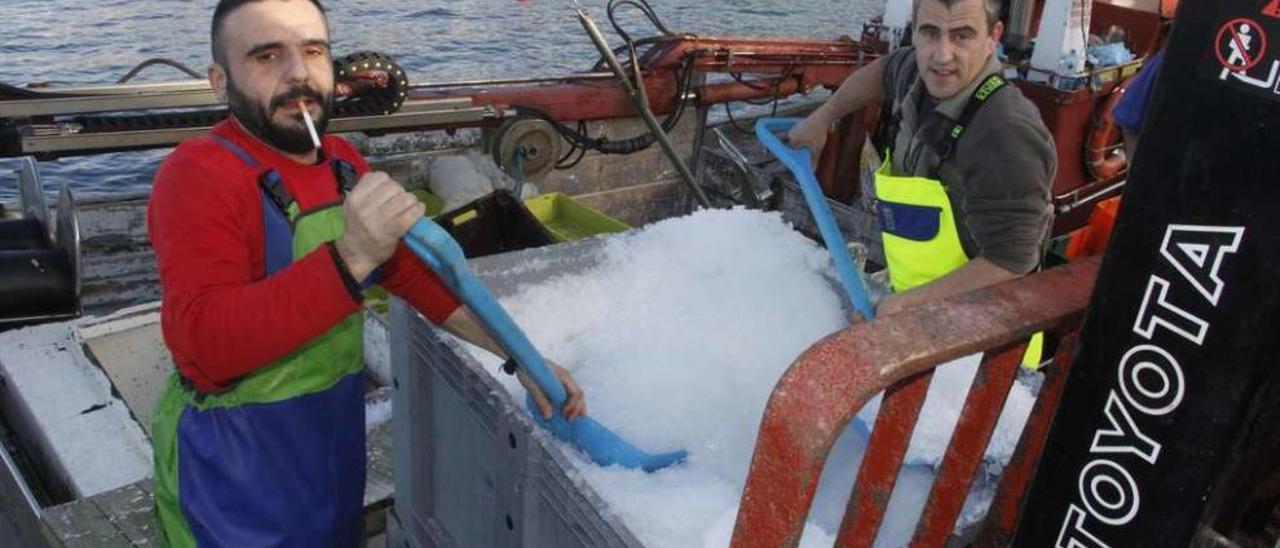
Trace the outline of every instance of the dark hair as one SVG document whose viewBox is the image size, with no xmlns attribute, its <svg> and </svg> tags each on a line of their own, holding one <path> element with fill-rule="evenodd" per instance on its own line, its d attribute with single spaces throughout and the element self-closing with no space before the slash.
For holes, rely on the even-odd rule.
<svg viewBox="0 0 1280 548">
<path fill-rule="evenodd" d="M 213 14 L 211 26 L 211 51 L 214 62 L 226 66 L 225 59 L 221 46 L 220 34 L 225 18 L 237 9 L 248 4 L 265 0 L 219 0 Z M 327 13 L 320 0 L 309 0 L 320 12 L 323 17 Z"/>
<path fill-rule="evenodd" d="M 984 5 L 984 10 L 986 14 L 986 20 L 988 25 L 987 29 L 989 34 L 993 30 L 995 25 L 999 20 L 1001 15 L 1002 7 L 1000 0 L 981 0 Z M 914 21 L 922 0 L 913 0 L 912 20 Z M 937 0 L 949 9 L 961 0 Z"/>
</svg>

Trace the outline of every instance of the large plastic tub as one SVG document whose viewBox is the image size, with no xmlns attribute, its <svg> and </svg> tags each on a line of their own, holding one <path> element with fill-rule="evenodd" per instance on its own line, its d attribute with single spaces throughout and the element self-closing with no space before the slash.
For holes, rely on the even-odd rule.
<svg viewBox="0 0 1280 548">
<path fill-rule="evenodd" d="M 528 414 L 469 353 L 439 335 L 436 329 L 397 298 L 391 308 L 391 343 L 396 501 L 388 520 L 389 547 L 553 547 L 558 548 L 637 547 L 642 546 L 620 519 L 608 512 L 605 503 L 579 475 L 549 436 L 533 425 Z M 515 290 L 519 285 L 591 266 L 596 255 L 591 251 L 602 240 L 587 240 L 472 260 L 470 265 L 499 297 Z"/>
<path fill-rule="evenodd" d="M 527 411 L 466 351 L 434 328 L 402 301 L 395 299 L 390 314 L 396 502 L 388 520 L 389 547 L 419 547 L 637 547 L 642 545 L 621 518 L 615 515 L 561 451 L 564 446 L 533 425 Z M 528 284 L 536 284 L 553 277 L 585 271 L 597 265 L 607 239 L 593 238 L 469 260 L 469 266 L 500 299 Z M 792 224 L 806 219 L 787 212 L 783 216 Z"/>
</svg>

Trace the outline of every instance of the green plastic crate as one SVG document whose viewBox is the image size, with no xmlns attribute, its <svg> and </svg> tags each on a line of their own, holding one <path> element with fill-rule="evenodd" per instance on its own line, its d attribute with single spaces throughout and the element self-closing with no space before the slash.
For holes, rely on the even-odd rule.
<svg viewBox="0 0 1280 548">
<path fill-rule="evenodd" d="M 628 225 L 586 206 L 561 193 L 550 193 L 531 198 L 524 201 L 527 208 L 548 230 L 558 242 L 572 241 L 602 234 L 622 232 L 631 229 Z"/>
</svg>

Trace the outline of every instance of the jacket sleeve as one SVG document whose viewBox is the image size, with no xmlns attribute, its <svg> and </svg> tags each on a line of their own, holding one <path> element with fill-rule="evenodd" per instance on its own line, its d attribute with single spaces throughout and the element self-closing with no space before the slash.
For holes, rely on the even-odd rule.
<svg viewBox="0 0 1280 548">
<path fill-rule="evenodd" d="M 165 340 L 184 374 L 199 387 L 212 390 L 275 361 L 322 334 L 359 309 L 359 304 L 347 290 L 332 255 L 324 245 L 268 278 L 263 276 L 262 198 L 245 167 L 217 160 L 218 154 L 197 154 L 180 147 L 159 169 L 148 207 L 148 230 L 157 257 L 163 299 L 161 319 Z"/>
<path fill-rule="evenodd" d="M 1030 113 L 1007 117 L 986 125 L 984 129 L 961 140 L 961 148 L 955 157 L 968 159 L 960 167 L 963 172 L 964 189 L 960 194 L 959 207 L 963 208 L 963 219 L 976 247 L 974 253 L 1011 272 L 1024 274 L 1034 270 L 1039 263 L 1052 218 L 1050 203 L 1050 187 L 1056 171 L 1056 154 L 1052 137 Z"/>
</svg>

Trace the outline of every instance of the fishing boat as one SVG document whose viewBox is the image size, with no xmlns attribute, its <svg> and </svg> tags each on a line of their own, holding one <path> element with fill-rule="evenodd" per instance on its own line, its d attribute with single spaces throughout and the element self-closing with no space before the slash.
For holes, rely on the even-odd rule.
<svg viewBox="0 0 1280 548">
<path fill-rule="evenodd" d="M 581 237 L 638 227 L 705 207 L 737 206 L 779 211 L 803 233 L 818 235 L 796 182 L 743 127 L 764 113 L 802 115 L 814 104 L 796 98 L 838 87 L 851 73 L 906 43 L 911 2 L 895 0 L 856 37 L 827 40 L 707 37 L 671 32 L 644 1 L 613 0 L 606 15 L 625 44 L 611 45 L 588 13 L 577 11 L 587 36 L 601 53 L 588 70 L 559 77 L 415 84 L 390 56 L 358 51 L 335 59 L 339 95 L 330 131 L 344 134 L 393 178 L 427 195 L 426 172 L 439 158 L 470 154 L 487 158 L 500 170 L 492 194 L 462 208 L 480 222 L 522 217 L 516 236 L 484 234 L 469 255 L 482 279 L 509 264 L 516 249 L 571 258 Z M 47 191 L 60 183 L 40 177 L 40 162 L 70 156 L 170 147 L 204 132 L 227 115 L 204 80 L 57 88 L 0 87 L 0 156 L 25 158 L 18 182 L 22 201 L 4 206 L 0 229 L 0 272 L 19 307 L 5 310 L 0 338 L 0 407 L 6 432 L 0 483 L 0 532 L 29 546 L 142 546 L 157 539 L 150 495 L 150 413 L 155 396 L 173 366 L 160 336 L 158 279 L 145 228 L 145 195 L 79 201 L 64 184 L 52 209 L 44 202 Z M 1123 143 L 1110 113 L 1128 81 L 1166 40 L 1177 2 L 1112 0 L 1013 0 L 1006 3 L 1005 75 L 1037 106 L 1058 147 L 1059 167 L 1053 186 L 1055 261 L 1069 264 L 996 296 L 997 307 L 1026 320 L 968 341 L 973 350 L 1005 346 L 1019 336 L 1052 326 L 1074 334 L 1097 269 L 1097 260 L 1066 252 L 1084 240 L 1105 242 L 1115 203 L 1128 180 Z M 868 202 L 869 175 L 876 166 L 878 108 L 851 114 L 833 129 L 816 172 L 845 237 L 861 248 L 869 269 L 884 264 L 875 216 Z M 411 457 L 392 453 L 393 424 L 370 423 L 365 501 L 367 535 L 420 546 L 459 534 L 448 530 L 423 538 L 405 528 L 417 509 L 395 510 L 409 494 L 397 489 Z M 369 416 L 385 418 L 398 389 L 392 363 L 395 308 L 373 303 L 364 309 Z M 613 545 L 589 530 L 600 517 L 560 517 L 565 537 L 505 536 L 502 545 L 545 545 L 546 538 L 565 538 L 569 545 Z M 1133 58 L 1105 66 L 1084 63 L 1089 36 L 1116 35 Z M 593 220 L 554 235 L 555 211 L 529 220 L 538 200 L 578 211 Z M 655 25 L 656 35 L 634 40 L 615 20 L 615 10 L 640 9 Z M 928 546 L 953 541 L 951 505 L 932 518 Z M 773 545 L 768 536 L 740 518 L 734 545 Z M 1028 439 L 1044 439 L 1056 405 L 1034 414 Z M 1025 490 L 1038 454 L 1023 453 L 1011 468 Z M 1000 533 L 1012 534 L 1018 512 L 996 507 Z M 535 518 L 496 508 L 510 530 Z M 803 519 L 803 490 L 782 512 Z M 535 185 L 543 196 L 514 201 L 522 185 Z M 503 243 L 531 231 L 543 233 L 542 242 Z M 875 530 L 875 517 L 851 522 L 849 531 Z M 894 470 L 860 471 L 859 480 L 892 476 Z M 609 522 L 610 538 L 628 540 L 624 526 Z M 599 501 L 587 493 L 570 493 L 586 506 Z M 1063 371 L 1044 393 L 1060 394 Z M 746 113 L 731 106 L 764 102 Z M 754 467 L 747 491 L 760 488 Z M 934 321 L 963 323 L 952 313 Z M 1070 344 L 1055 359 L 1070 361 Z M 715 120 L 716 108 L 725 108 L 727 119 Z M 976 441 L 966 455 L 982 454 Z"/>
</svg>

